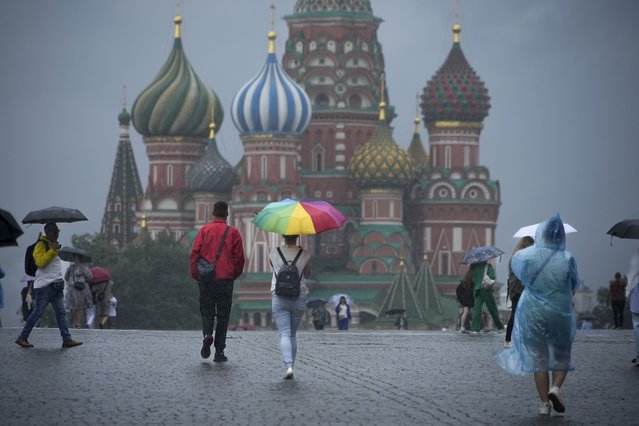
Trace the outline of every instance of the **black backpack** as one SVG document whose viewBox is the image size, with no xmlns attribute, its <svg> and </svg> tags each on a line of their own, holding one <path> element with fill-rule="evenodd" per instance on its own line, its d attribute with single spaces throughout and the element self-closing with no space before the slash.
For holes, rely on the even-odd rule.
<svg viewBox="0 0 639 426">
<path fill-rule="evenodd" d="M 38 268 L 36 264 L 33 256 L 33 252 L 35 247 L 39 241 L 39 237 L 37 242 L 27 247 L 25 253 L 25 257 L 24 266 L 26 274 L 34 277 Z M 43 241 L 45 245 L 47 252 L 49 248 L 46 241 Z"/>
<path fill-rule="evenodd" d="M 277 250 L 284 263 L 279 270 L 276 276 L 275 290 L 275 294 L 279 296 L 291 298 L 297 298 L 300 293 L 300 283 L 301 281 L 299 271 L 296 265 L 297 261 L 301 255 L 303 250 L 300 248 L 299 252 L 292 262 L 287 260 L 278 246 Z"/>
</svg>

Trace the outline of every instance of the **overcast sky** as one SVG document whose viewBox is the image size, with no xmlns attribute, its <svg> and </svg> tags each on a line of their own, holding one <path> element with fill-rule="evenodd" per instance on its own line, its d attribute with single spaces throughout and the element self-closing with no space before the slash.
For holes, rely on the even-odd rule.
<svg viewBox="0 0 639 426">
<path fill-rule="evenodd" d="M 639 90 L 639 25 L 639 2 L 632 0 L 500 0 L 460 1 L 461 43 L 464 53 L 489 90 L 492 105 L 481 136 L 480 161 L 500 183 L 502 201 L 497 230 L 497 244 L 509 254 L 516 240 L 511 237 L 519 227 L 542 221 L 557 212 L 579 232 L 568 236 L 568 249 L 574 253 L 584 282 L 592 289 L 606 284 L 616 271 L 627 273 L 629 259 L 639 241 L 614 239 L 612 247 L 606 232 L 618 220 L 639 217 L 639 180 L 637 127 Z M 31 210 L 57 205 L 80 208 L 90 221 L 61 225 L 61 243 L 69 245 L 71 234 L 99 232 L 119 135 L 117 116 L 123 104 L 123 84 L 129 109 L 138 94 L 151 82 L 169 55 L 173 41 L 174 0 L 116 0 L 99 2 L 80 0 L 27 0 L 4 2 L 0 39 L 2 58 L 0 137 L 2 144 L 0 205 L 20 220 Z M 242 155 L 242 145 L 229 114 L 233 95 L 260 70 L 266 58 L 270 0 L 183 0 L 181 6 L 184 51 L 201 80 L 219 94 L 227 116 L 217 137 L 221 153 L 234 165 Z M 393 123 L 395 140 L 406 149 L 412 136 L 416 96 L 447 57 L 452 43 L 453 2 L 436 0 L 371 0 L 374 14 L 383 19 L 378 34 L 385 58 L 388 93 L 398 115 Z M 0 312 L 4 325 L 15 325 L 25 247 L 34 241 L 41 226 L 31 225 L 16 248 L 0 248 L 0 261 L 8 276 L 2 280 L 5 293 L 5 309 Z M 293 12 L 294 0 L 278 0 L 276 4 L 277 55 L 281 59 L 288 29 L 281 17 Z M 131 126 L 131 138 L 144 188 L 149 165 L 141 138 Z M 505 281 L 507 255 L 498 266 L 499 279 Z M 422 139 L 427 142 L 427 133 L 422 127 Z"/>
</svg>

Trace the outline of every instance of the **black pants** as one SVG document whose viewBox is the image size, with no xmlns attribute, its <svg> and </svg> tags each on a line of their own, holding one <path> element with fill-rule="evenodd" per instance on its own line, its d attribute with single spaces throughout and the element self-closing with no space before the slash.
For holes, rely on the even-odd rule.
<svg viewBox="0 0 639 426">
<path fill-rule="evenodd" d="M 615 328 L 619 328 L 623 327 L 623 313 L 625 305 L 625 300 L 613 300 L 611 302 L 613 314 L 613 318 L 615 326 Z"/>
<path fill-rule="evenodd" d="M 514 294 L 511 300 L 512 303 L 510 316 L 507 324 L 505 340 L 506 341 L 510 342 L 514 325 L 514 321 L 516 312 L 517 305 L 520 298 L 521 294 Z"/>
<path fill-rule="evenodd" d="M 199 284 L 199 294 L 200 312 L 202 317 L 203 335 L 205 336 L 213 334 L 214 321 L 217 316 L 217 323 L 215 329 L 214 345 L 216 352 L 220 352 L 224 350 L 227 344 L 225 344 L 232 302 L 233 290 L 233 280 L 216 280 L 218 281 L 207 282 Z"/>
</svg>

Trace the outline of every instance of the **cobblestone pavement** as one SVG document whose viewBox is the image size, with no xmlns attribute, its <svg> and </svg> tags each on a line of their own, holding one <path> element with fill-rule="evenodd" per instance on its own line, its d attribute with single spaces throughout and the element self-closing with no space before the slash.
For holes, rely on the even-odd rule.
<svg viewBox="0 0 639 426">
<path fill-rule="evenodd" d="M 230 362 L 217 364 L 200 358 L 201 337 L 198 331 L 72 330 L 73 337 L 84 342 L 79 348 L 62 349 L 58 329 L 34 329 L 29 340 L 36 346 L 26 350 L 14 344 L 19 328 L 2 328 L 0 334 L 0 423 L 4 425 L 113 424 L 310 425 L 324 424 L 339 425 L 635 425 L 639 424 L 639 367 L 633 367 L 634 345 L 632 332 L 628 330 L 601 330 L 579 331 L 573 347 L 573 358 L 578 370 L 570 374 L 561 392 L 568 410 L 564 416 L 538 417 L 538 403 L 532 377 L 512 376 L 502 371 L 492 359 L 493 352 L 501 350 L 503 335 L 491 333 L 473 336 L 451 332 L 305 331 L 298 335 L 298 357 L 293 381 L 283 381 L 284 370 L 279 353 L 279 340 L 275 331 L 229 331 L 226 353 Z"/>
</svg>

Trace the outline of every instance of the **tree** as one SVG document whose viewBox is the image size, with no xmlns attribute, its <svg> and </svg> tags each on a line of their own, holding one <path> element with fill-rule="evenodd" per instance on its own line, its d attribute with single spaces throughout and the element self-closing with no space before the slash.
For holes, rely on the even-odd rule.
<svg viewBox="0 0 639 426">
<path fill-rule="evenodd" d="M 94 265 L 104 266 L 112 270 L 113 292 L 118 300 L 118 328 L 167 330 L 182 329 L 198 329 L 200 321 L 197 286 L 189 275 L 189 249 L 161 236 L 156 242 L 146 234 L 142 234 L 135 242 L 119 250 L 112 246 L 99 234 L 85 234 L 72 237 L 73 245 L 88 251 L 92 255 Z"/>
</svg>

